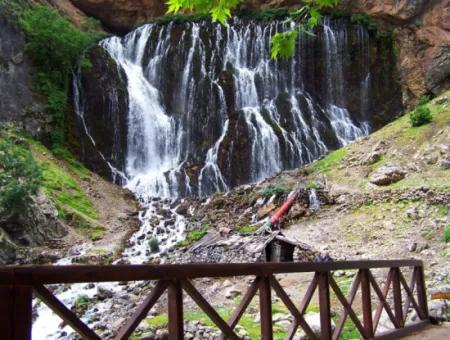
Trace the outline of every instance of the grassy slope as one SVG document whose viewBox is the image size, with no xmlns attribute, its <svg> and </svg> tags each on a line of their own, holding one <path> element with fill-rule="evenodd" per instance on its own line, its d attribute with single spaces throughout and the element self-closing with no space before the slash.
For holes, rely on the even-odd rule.
<svg viewBox="0 0 450 340">
<path fill-rule="evenodd" d="M 91 177 L 93 174 L 80 163 L 67 154 L 64 160 L 55 158 L 47 148 L 38 142 L 28 137 L 24 137 L 12 132 L 7 132 L 0 135 L 0 140 L 9 140 L 20 139 L 25 141 L 25 143 L 21 143 L 22 147 L 31 149 L 34 159 L 43 167 L 43 180 L 42 189 L 45 194 L 51 199 L 58 211 L 59 217 L 66 223 L 73 227 L 83 235 L 87 236 L 93 240 L 97 240 L 103 236 L 105 228 L 98 221 L 98 213 L 92 201 L 80 187 L 79 181 Z"/>
<path fill-rule="evenodd" d="M 309 174 L 308 178 L 311 180 L 319 175 L 326 175 L 327 180 L 338 188 L 342 188 L 364 192 L 376 190 L 384 190 L 386 187 L 376 187 L 369 184 L 368 175 L 387 163 L 391 163 L 405 167 L 409 170 L 405 179 L 389 186 L 392 189 L 408 189 L 426 186 L 442 191 L 450 192 L 450 185 L 449 181 L 450 171 L 439 168 L 420 159 L 421 154 L 427 157 L 426 153 L 432 153 L 433 146 L 440 145 L 448 145 L 449 141 L 448 135 L 450 127 L 450 104 L 437 105 L 432 102 L 427 105 L 433 113 L 433 119 L 432 123 L 419 127 L 414 128 L 410 127 L 408 115 L 403 116 L 367 138 L 331 153 L 323 159 L 312 164 L 305 169 Z M 358 165 L 358 161 L 364 158 L 377 143 L 385 143 L 387 147 L 382 157 L 377 163 L 367 166 Z M 442 154 L 442 149 L 433 152 Z M 450 95 L 450 90 L 443 95 Z"/>
</svg>

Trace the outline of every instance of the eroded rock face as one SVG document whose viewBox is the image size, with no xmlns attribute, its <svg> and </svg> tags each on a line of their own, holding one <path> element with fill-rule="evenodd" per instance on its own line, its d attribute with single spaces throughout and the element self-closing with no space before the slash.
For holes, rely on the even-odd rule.
<svg viewBox="0 0 450 340">
<path fill-rule="evenodd" d="M 127 117 L 128 97 L 126 87 L 126 78 L 121 72 L 117 65 L 107 52 L 99 47 L 90 51 L 91 68 L 81 71 L 75 81 L 79 83 L 74 87 L 75 117 L 80 142 L 79 155 L 81 160 L 93 171 L 104 177 L 120 182 L 120 175 L 112 173 L 108 163 L 114 164 L 116 168 L 122 170 L 124 166 L 124 159 L 126 154 L 127 136 Z M 91 136 L 95 137 L 95 145 Z M 81 91 L 77 95 L 76 91 Z"/>
<path fill-rule="evenodd" d="M 366 13 L 377 20 L 382 27 L 393 29 L 398 47 L 398 61 L 402 75 L 403 91 L 403 98 L 406 103 L 410 103 L 422 95 L 429 93 L 437 95 L 450 86 L 450 0 L 429 1 L 425 0 L 341 0 L 340 9 L 345 11 Z M 291 0 L 266 0 L 260 1 L 252 0 L 245 3 L 246 7 L 252 9 L 288 6 L 298 6 L 299 1 Z"/>
<path fill-rule="evenodd" d="M 166 11 L 166 7 L 163 0 L 140 0 L 136 1 L 122 0 L 71 0 L 73 4 L 89 15 L 99 19 L 107 27 L 115 31 L 122 32 L 128 31 L 134 27 L 147 21 L 152 18 L 163 15 Z"/>
<path fill-rule="evenodd" d="M 61 238 L 67 234 L 67 230 L 58 219 L 58 212 L 46 195 L 40 192 L 37 196 L 33 197 L 32 202 L 19 211 L 1 212 L 0 219 L 0 264 L 11 263 L 15 261 L 16 249 L 23 247 L 34 247 L 46 245 Z"/>
<path fill-rule="evenodd" d="M 13 123 L 23 128 L 35 136 L 45 141 L 48 137 L 50 129 L 51 118 L 43 113 L 43 106 L 32 90 L 32 80 L 34 72 L 30 60 L 25 51 L 25 41 L 16 17 L 9 12 L 6 8 L 0 6 L 0 115 L 0 125 L 3 123 Z"/>
</svg>

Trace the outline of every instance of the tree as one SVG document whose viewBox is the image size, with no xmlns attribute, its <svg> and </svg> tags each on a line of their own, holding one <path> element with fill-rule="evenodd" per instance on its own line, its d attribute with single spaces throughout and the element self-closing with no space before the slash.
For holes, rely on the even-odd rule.
<svg viewBox="0 0 450 340">
<path fill-rule="evenodd" d="M 294 55 L 296 39 L 300 31 L 313 36 L 312 30 L 319 24 L 321 16 L 321 11 L 327 8 L 335 7 L 339 2 L 339 0 L 302 0 L 303 6 L 296 11 L 292 12 L 288 21 L 296 23 L 296 27 L 289 31 L 277 33 L 272 37 L 271 50 L 271 54 L 274 59 L 279 57 L 288 58 Z M 209 14 L 214 22 L 218 22 L 224 25 L 231 16 L 231 11 L 238 6 L 240 0 L 166 0 L 168 7 L 168 13 L 175 14 L 182 10 L 203 14 Z"/>
<path fill-rule="evenodd" d="M 42 172 L 41 168 L 34 159 L 30 151 L 24 148 L 3 140 L 0 143 L 0 210 L 13 209 L 19 208 L 30 199 L 30 196 L 36 194 L 40 186 L 42 179 Z"/>
</svg>

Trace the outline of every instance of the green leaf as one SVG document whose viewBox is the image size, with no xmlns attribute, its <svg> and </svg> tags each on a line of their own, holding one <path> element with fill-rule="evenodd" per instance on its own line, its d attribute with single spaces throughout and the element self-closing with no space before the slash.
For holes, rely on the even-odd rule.
<svg viewBox="0 0 450 340">
<path fill-rule="evenodd" d="M 298 36 L 298 30 L 293 30 L 289 31 L 275 34 L 272 38 L 271 55 L 272 59 L 275 59 L 279 57 L 286 58 L 292 57 L 295 53 L 296 40 Z"/>
</svg>

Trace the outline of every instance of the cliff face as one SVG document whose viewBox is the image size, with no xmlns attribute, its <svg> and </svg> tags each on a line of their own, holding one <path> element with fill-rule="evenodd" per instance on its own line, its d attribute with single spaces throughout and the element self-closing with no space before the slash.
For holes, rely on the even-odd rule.
<svg viewBox="0 0 450 340">
<path fill-rule="evenodd" d="M 382 1 L 370 0 L 341 0 L 340 9 L 345 11 L 366 13 L 372 17 L 384 28 L 394 30 L 398 49 L 398 58 L 399 68 L 402 76 L 403 96 L 405 103 L 410 103 L 423 94 L 432 94 L 437 95 L 450 86 L 450 0 L 386 0 Z M 288 6 L 298 6 L 299 0 L 251 0 L 246 2 L 246 7 L 252 9 Z"/>
<path fill-rule="evenodd" d="M 375 19 L 382 28 L 394 30 L 398 49 L 398 63 L 402 78 L 404 103 L 411 103 L 420 96 L 424 94 L 437 94 L 448 88 L 450 84 L 450 0 L 388 0 L 382 1 L 368 0 L 341 0 L 340 10 L 366 13 Z M 109 0 L 71 0 L 75 5 L 86 13 L 102 21 L 105 26 L 117 32 L 129 31 L 136 26 L 154 17 L 160 16 L 165 13 L 164 0 L 117 1 Z M 247 9 L 255 9 L 279 7 L 285 6 L 294 7 L 299 5 L 299 0 L 247 0 L 242 6 Z"/>
<path fill-rule="evenodd" d="M 51 118 L 45 115 L 42 111 L 43 105 L 37 96 L 33 93 L 32 86 L 32 80 L 34 72 L 30 60 L 25 51 L 25 44 L 23 35 L 19 27 L 16 19 L 4 7 L 0 6 L 0 116 L 0 124 L 13 122 L 22 127 L 33 135 L 45 140 L 49 131 Z"/>
</svg>

